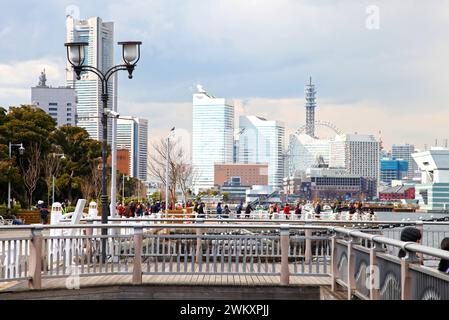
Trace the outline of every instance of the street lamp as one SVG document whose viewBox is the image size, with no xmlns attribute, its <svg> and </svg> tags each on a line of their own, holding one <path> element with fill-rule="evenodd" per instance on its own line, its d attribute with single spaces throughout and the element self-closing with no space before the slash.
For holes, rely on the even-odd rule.
<svg viewBox="0 0 449 320">
<path fill-rule="evenodd" d="M 52 178 L 52 204 L 54 203 L 55 191 L 55 176 L 53 173 Z M 61 160 L 62 159 L 65 159 L 65 155 L 62 153 L 63 154 L 59 154 L 53 153 L 53 156 L 59 156 Z"/>
<path fill-rule="evenodd" d="M 12 157 L 12 147 L 19 147 L 18 150 L 19 150 L 19 154 L 22 155 L 24 154 L 25 148 L 23 147 L 23 143 L 17 144 L 12 144 L 10 141 L 9 144 L 9 159 L 13 158 Z M 11 209 L 11 182 L 9 178 L 8 179 L 8 206 L 7 204 L 8 209 Z"/>
<path fill-rule="evenodd" d="M 170 141 L 170 137 L 173 132 L 174 132 L 175 128 L 176 127 L 173 127 L 167 137 L 167 154 L 166 173 L 166 190 L 165 209 L 165 213 L 168 214 L 168 194 L 169 176 L 169 168 L 170 150 L 169 145 Z"/>
<path fill-rule="evenodd" d="M 128 78 L 132 80 L 132 74 L 136 65 L 140 58 L 140 45 L 143 43 L 139 41 L 118 42 L 122 47 L 122 57 L 124 64 L 116 65 L 112 67 L 104 73 L 100 69 L 84 64 L 86 48 L 89 44 L 86 42 L 77 42 L 65 43 L 67 50 L 67 58 L 72 67 L 75 72 L 77 80 L 81 80 L 81 71 L 91 72 L 97 75 L 101 82 L 102 90 L 101 99 L 103 103 L 102 124 L 103 129 L 102 136 L 102 194 L 101 198 L 102 208 L 102 224 L 108 224 L 108 210 L 107 177 L 107 114 L 105 110 L 109 99 L 108 86 L 108 82 L 112 75 L 120 70 L 124 70 L 128 71 Z M 106 237 L 102 242 L 103 261 L 105 262 L 106 258 Z M 107 229 L 102 227 L 102 235 L 107 235 Z"/>
</svg>

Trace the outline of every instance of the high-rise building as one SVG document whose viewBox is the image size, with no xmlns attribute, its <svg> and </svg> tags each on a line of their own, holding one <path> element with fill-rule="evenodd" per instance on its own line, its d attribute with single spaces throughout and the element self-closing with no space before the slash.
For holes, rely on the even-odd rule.
<svg viewBox="0 0 449 320">
<path fill-rule="evenodd" d="M 401 159 L 388 158 L 380 159 L 380 181 L 390 185 L 392 180 L 401 180 L 407 176 L 408 170 L 408 161 Z"/>
<path fill-rule="evenodd" d="M 316 95 L 315 85 L 312 84 L 312 79 L 310 76 L 310 82 L 305 87 L 305 96 L 306 104 L 305 102 L 306 114 L 306 134 L 307 134 L 312 137 L 315 137 L 315 114 L 316 102 L 315 93 Z"/>
<path fill-rule="evenodd" d="M 117 137 L 116 141 L 117 145 L 117 149 L 125 149 L 129 150 L 129 172 L 132 177 L 135 177 L 143 181 L 147 181 L 147 171 L 148 149 L 148 120 L 141 118 L 134 118 L 129 116 L 125 116 L 117 119 Z"/>
<path fill-rule="evenodd" d="M 203 89 L 201 85 L 198 85 L 198 93 L 193 94 L 193 101 L 192 108 L 193 112 L 192 119 L 192 164 L 195 175 L 194 187 L 195 191 L 202 189 L 207 189 L 214 186 L 214 167 L 215 163 L 233 163 L 234 139 L 234 106 L 231 101 L 221 98 L 217 98 L 209 94 Z"/>
<path fill-rule="evenodd" d="M 64 87 L 55 87 L 47 86 L 46 79 L 45 69 L 39 77 L 39 82 L 37 86 L 31 88 L 31 104 L 35 107 L 42 109 L 52 117 L 56 122 L 58 126 L 69 125 L 76 126 L 76 93 L 74 89 L 68 86 Z"/>
<path fill-rule="evenodd" d="M 101 18 L 97 17 L 92 17 L 85 20 L 77 20 L 68 14 L 66 21 L 66 36 L 67 42 L 78 42 L 80 41 L 88 43 L 85 54 L 86 59 L 84 64 L 95 67 L 104 73 L 113 66 L 114 54 L 114 26 L 113 22 L 103 22 Z M 75 89 L 78 101 L 77 106 L 78 126 L 85 128 L 91 138 L 102 141 L 102 131 L 101 116 L 103 112 L 103 105 L 101 99 L 102 90 L 101 83 L 97 75 L 91 72 L 82 71 L 80 80 L 76 80 L 76 76 L 69 62 L 67 60 L 66 76 L 67 84 Z M 109 96 L 108 109 L 116 110 L 115 100 L 116 90 L 116 76 L 113 81 L 109 81 Z M 111 122 L 109 119 L 108 124 L 108 141 L 111 142 Z"/>
<path fill-rule="evenodd" d="M 337 135 L 330 143 L 330 152 L 329 167 L 337 167 L 346 168 L 350 174 L 356 174 L 366 178 L 372 178 L 379 182 L 379 171 L 380 163 L 379 159 L 380 151 L 380 145 L 373 135 L 349 134 Z"/>
<path fill-rule="evenodd" d="M 408 171 L 407 176 L 409 179 L 413 179 L 415 177 L 420 175 L 417 164 L 411 155 L 415 153 L 415 149 L 414 145 L 408 144 L 393 144 L 392 147 L 391 157 L 398 159 L 403 159 L 408 162 Z"/>
<path fill-rule="evenodd" d="M 261 117 L 253 116 L 240 116 L 239 121 L 239 125 L 242 132 L 239 141 L 239 163 L 268 163 L 268 184 L 275 188 L 282 188 L 284 173 L 284 144 L 285 126 L 283 122 L 275 121 L 271 121 Z"/>
</svg>

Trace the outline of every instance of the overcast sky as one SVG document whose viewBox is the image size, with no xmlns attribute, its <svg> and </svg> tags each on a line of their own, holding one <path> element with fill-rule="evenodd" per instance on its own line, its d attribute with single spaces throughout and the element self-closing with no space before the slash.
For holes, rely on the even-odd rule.
<svg viewBox="0 0 449 320">
<path fill-rule="evenodd" d="M 434 144 L 437 138 L 440 146 L 449 133 L 449 0 L 390 0 L 380 1 L 338 0 L 246 0 L 82 1 L 30 0 L 8 2 L 8 9 L 0 11 L 0 105 L 6 106 L 30 103 L 30 86 L 37 84 L 40 69 L 46 68 L 49 85 L 64 85 L 65 49 L 65 15 L 69 11 L 85 18 L 98 15 L 105 21 L 115 21 L 115 40 L 143 40 L 142 55 L 132 81 L 123 73 L 119 78 L 119 113 L 149 118 L 152 138 L 159 137 L 174 126 L 189 132 L 191 128 L 191 103 L 196 84 L 201 83 L 207 91 L 216 96 L 232 99 L 236 102 L 236 127 L 239 114 L 253 114 L 285 122 L 288 134 L 304 123 L 304 85 L 311 75 L 317 86 L 317 119 L 332 122 L 342 131 L 374 134 L 378 136 L 380 130 L 386 147 L 394 143 L 414 143 L 420 148 Z M 116 49 L 116 64 L 120 54 Z M 327 134 L 324 128 L 320 134 Z"/>
</svg>

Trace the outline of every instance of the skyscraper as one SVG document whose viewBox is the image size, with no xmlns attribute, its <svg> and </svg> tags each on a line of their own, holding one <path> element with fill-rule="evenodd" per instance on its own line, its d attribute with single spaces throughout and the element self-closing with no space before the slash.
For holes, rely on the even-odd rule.
<svg viewBox="0 0 449 320">
<path fill-rule="evenodd" d="M 330 150 L 329 167 L 337 167 L 346 168 L 350 174 L 356 174 L 366 178 L 376 179 L 377 183 L 379 182 L 379 172 L 380 162 L 379 158 L 380 152 L 380 145 L 373 135 L 349 134 L 336 135 L 335 139 L 330 144 Z"/>
<path fill-rule="evenodd" d="M 393 144 L 392 147 L 392 151 L 391 155 L 393 158 L 406 160 L 408 163 L 408 169 L 407 176 L 409 179 L 413 179 L 413 177 L 421 175 L 420 174 L 416 162 L 411 155 L 415 152 L 415 149 L 414 145 L 406 144 Z"/>
<path fill-rule="evenodd" d="M 39 82 L 37 86 L 31 88 L 31 103 L 33 106 L 41 109 L 48 113 L 56 122 L 57 126 L 70 125 L 76 125 L 76 94 L 74 89 L 70 87 L 51 87 L 46 85 L 46 75 L 44 69 L 39 78 Z"/>
<path fill-rule="evenodd" d="M 233 163 L 234 135 L 234 106 L 231 101 L 221 98 L 216 98 L 205 91 L 202 86 L 198 85 L 198 93 L 193 94 L 193 102 L 192 106 L 193 112 L 192 118 L 193 122 L 192 127 L 192 162 L 195 177 L 194 186 L 195 190 L 211 188 L 214 184 L 214 163 Z"/>
<path fill-rule="evenodd" d="M 93 17 L 85 20 L 76 20 L 72 16 L 68 15 L 66 19 L 66 38 L 67 42 L 81 41 L 88 42 L 85 54 L 86 59 L 85 64 L 95 67 L 104 72 L 113 66 L 114 50 L 114 26 L 113 22 L 103 22 L 101 18 L 97 17 Z M 92 139 L 102 140 L 102 134 L 101 115 L 103 111 L 103 105 L 101 101 L 101 82 L 96 74 L 89 72 L 81 72 L 81 80 L 76 80 L 76 76 L 68 60 L 66 76 L 67 84 L 75 89 L 78 101 L 77 108 L 78 122 L 78 126 L 85 128 Z M 116 93 L 116 77 L 114 81 L 110 81 L 108 86 L 110 97 L 108 104 L 109 109 L 116 110 L 116 106 L 113 97 Z M 108 123 L 108 141 L 111 141 L 111 120 Z"/>
<path fill-rule="evenodd" d="M 283 122 L 275 121 L 271 121 L 261 117 L 253 116 L 240 116 L 239 121 L 240 130 L 244 130 L 240 137 L 239 144 L 239 163 L 268 163 L 268 185 L 278 188 L 282 188 L 284 173 L 284 144 L 285 126 Z"/>
<path fill-rule="evenodd" d="M 148 120 L 143 118 L 135 118 L 128 116 L 124 116 L 117 120 L 117 149 L 125 149 L 129 150 L 129 155 L 130 159 L 129 164 L 130 168 L 129 169 L 130 176 L 135 177 L 143 181 L 147 181 L 148 134 Z"/>
<path fill-rule="evenodd" d="M 312 84 L 312 79 L 310 76 L 310 81 L 308 82 L 310 83 L 305 86 L 305 96 L 306 104 L 305 102 L 306 114 L 306 134 L 307 134 L 312 137 L 315 137 L 315 114 L 316 102 L 315 93 L 316 95 L 315 85 Z"/>
</svg>

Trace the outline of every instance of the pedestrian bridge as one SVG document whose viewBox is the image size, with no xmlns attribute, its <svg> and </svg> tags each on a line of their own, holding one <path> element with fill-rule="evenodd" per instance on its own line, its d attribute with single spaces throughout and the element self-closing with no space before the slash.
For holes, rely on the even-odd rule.
<svg viewBox="0 0 449 320">
<path fill-rule="evenodd" d="M 238 219 L 146 219 L 113 219 L 107 226 L 92 220 L 83 220 L 78 224 L 14 226 L 0 226 L 0 299 L 74 296 L 80 292 L 95 297 L 120 298 L 124 292 L 134 292 L 126 297 L 161 298 L 161 291 L 173 298 L 193 298 L 212 292 L 222 291 L 223 297 L 262 298 L 269 299 L 283 298 L 384 299 L 449 299 L 449 275 L 440 272 L 434 267 L 440 259 L 449 259 L 449 252 L 438 249 L 431 245 L 446 235 L 449 226 L 448 222 L 378 222 L 348 223 L 344 221 L 294 221 L 284 220 L 266 221 Z M 423 230 L 425 246 L 396 240 L 400 230 L 409 223 Z M 402 259 L 396 258 L 399 249 L 404 249 L 408 255 Z M 441 228 L 426 230 L 428 226 Z"/>
</svg>

